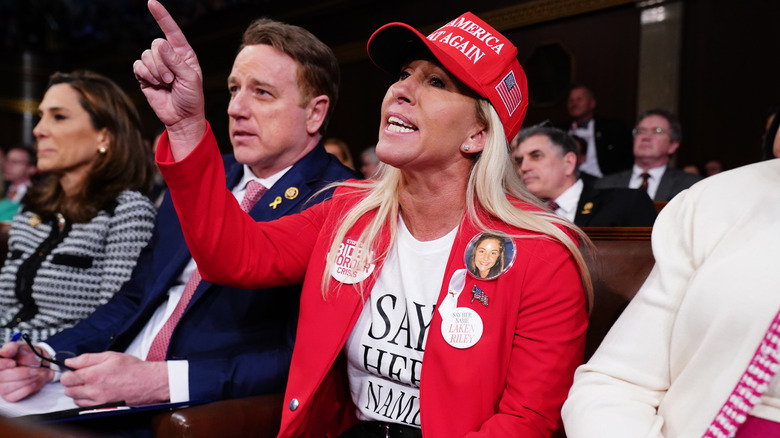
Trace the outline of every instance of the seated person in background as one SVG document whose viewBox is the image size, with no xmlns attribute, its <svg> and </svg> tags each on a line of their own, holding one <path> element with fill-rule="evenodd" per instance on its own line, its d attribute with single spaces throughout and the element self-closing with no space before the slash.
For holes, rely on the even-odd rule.
<svg viewBox="0 0 780 438">
<path fill-rule="evenodd" d="M 681 138 L 681 125 L 678 119 L 672 114 L 664 110 L 654 109 L 641 114 L 634 132 L 634 164 L 633 169 L 620 172 L 605 176 L 596 182 L 596 188 L 638 188 L 644 190 L 655 202 L 666 202 L 673 198 L 676 194 L 701 180 L 701 177 L 668 166 L 671 157 L 680 146 Z"/>
<path fill-rule="evenodd" d="M 364 179 L 370 179 L 378 177 L 378 171 L 381 164 L 376 154 L 376 147 L 369 147 L 362 152 L 360 156 L 361 158 L 361 165 L 360 170 L 363 175 Z"/>
<path fill-rule="evenodd" d="M 304 281 L 297 337 L 285 397 L 279 437 L 365 436 L 460 437 L 475 434 L 549 437 L 558 426 L 560 407 L 570 385 L 571 374 L 583 357 L 590 284 L 587 267 L 577 246 L 578 228 L 548 212 L 523 188 L 509 161 L 507 142 L 519 129 L 527 107 L 527 84 L 511 41 L 468 12 L 427 37 L 403 23 L 390 23 L 372 35 L 367 49 L 374 63 L 397 78 L 384 97 L 376 155 L 385 163 L 382 179 L 341 183 L 332 199 L 272 222 L 253 222 L 224 191 L 218 149 L 203 112 L 202 81 L 193 51 L 172 19 L 156 0 L 148 3 L 168 40 L 156 40 L 133 66 L 142 90 L 169 132 L 158 148 L 157 159 L 175 202 L 189 246 L 204 278 L 255 287 Z M 521 253 L 495 277 L 476 277 L 466 270 L 467 247 L 483 233 L 503 235 L 512 247 L 506 254 Z M 221 207 L 216 210 L 196 201 L 203 195 Z"/>
<path fill-rule="evenodd" d="M 4 198 L 0 200 L 0 222 L 7 224 L 9 224 L 18 211 L 20 204 L 10 200 L 11 199 Z"/>
<path fill-rule="evenodd" d="M 199 280 L 198 268 L 190 255 L 170 197 L 161 205 L 153 239 L 143 253 L 132 278 L 111 301 L 81 323 L 46 340 L 51 352 L 66 350 L 83 355 L 66 362 L 77 371 L 62 374 L 61 383 L 66 386 L 66 394 L 82 407 L 120 399 L 132 404 L 205 399 L 215 400 L 284 391 L 295 334 L 300 286 L 272 287 L 259 291 L 246 291 Z M 230 136 L 236 158 L 226 157 L 227 187 L 255 221 L 266 221 L 297 212 L 325 198 L 325 194 L 309 199 L 327 184 L 355 176 L 333 156 L 327 153 L 320 142 L 337 98 L 340 72 L 333 51 L 304 29 L 269 20 L 256 20 L 246 29 L 228 81 L 231 97 L 228 109 Z M 18 373 L 29 371 L 10 360 L 0 363 L 0 394 L 8 400 L 15 401 L 37 391 L 54 376 L 48 369 L 38 369 L 39 378 L 20 387 Z M 275 99 L 255 97 L 256 83 L 275 90 Z M 10 343 L 0 351 L 4 357 L 22 356 L 17 343 Z"/>
<path fill-rule="evenodd" d="M 706 173 L 705 177 L 709 177 L 722 172 L 723 170 L 723 166 L 721 162 L 717 160 L 708 160 L 704 165 L 705 173 Z"/>
<path fill-rule="evenodd" d="M 0 340 L 7 343 L 15 332 L 27 332 L 37 342 L 73 325 L 90 315 L 96 307 L 107 302 L 130 277 L 139 255 L 151 237 L 156 211 L 146 195 L 151 183 L 151 165 L 141 137 L 139 116 L 132 102 L 116 84 L 105 77 L 92 72 L 79 71 L 68 74 L 55 73 L 39 106 L 40 120 L 33 130 L 37 143 L 38 168 L 49 175 L 28 189 L 22 201 L 23 207 L 13 220 L 9 234 L 9 255 L 0 272 Z"/>
<path fill-rule="evenodd" d="M 673 199 L 660 213 L 652 234 L 652 245 L 656 264 L 647 280 L 607 335 L 589 362 L 578 369 L 573 387 L 562 410 L 567 437 L 574 438 L 664 437 L 668 438 L 713 437 L 763 438 L 780 436 L 780 377 L 777 373 L 780 354 L 780 271 L 776 268 L 780 253 L 780 190 L 780 160 L 771 160 L 728 171 L 706 179 Z M 774 144 L 780 146 L 780 136 L 775 135 Z"/>
<path fill-rule="evenodd" d="M 5 197 L 0 200 L 0 222 L 10 222 L 17 212 L 21 201 L 26 192 L 28 187 L 32 184 L 31 178 L 37 171 L 35 163 L 36 153 L 32 148 L 21 146 L 12 146 L 6 155 L 4 160 L 0 160 L 2 164 L 3 175 L 6 186 Z"/>
<path fill-rule="evenodd" d="M 577 146 L 577 168 L 579 172 L 579 177 L 587 184 L 593 184 L 598 178 L 596 176 L 581 170 L 581 166 L 584 164 L 588 148 L 588 142 L 583 138 L 579 136 L 573 134 L 569 134 L 575 142 Z"/>
<path fill-rule="evenodd" d="M 342 164 L 354 170 L 354 163 L 350 152 L 346 142 L 338 138 L 331 137 L 323 141 L 326 152 L 331 154 L 337 157 Z"/>
<path fill-rule="evenodd" d="M 8 151 L 2 166 L 3 174 L 6 184 L 5 198 L 17 203 L 21 201 L 31 183 L 31 177 L 37 172 L 35 151 L 31 148 L 23 146 L 13 146 Z"/>
<path fill-rule="evenodd" d="M 597 101 L 592 90 L 582 85 L 576 85 L 571 88 L 567 101 L 567 109 L 572 122 L 563 129 L 568 129 L 568 133 L 583 138 L 587 144 L 587 148 L 583 149 L 583 156 L 580 170 L 596 177 L 600 177 L 630 168 L 632 163 L 631 144 L 631 133 L 621 121 L 602 118 L 595 116 Z"/>
<path fill-rule="evenodd" d="M 695 164 L 689 164 L 682 167 L 682 171 L 695 175 L 701 175 L 702 173 L 698 166 Z"/>
<path fill-rule="evenodd" d="M 652 226 L 656 216 L 655 206 L 646 193 L 639 190 L 625 188 L 619 189 L 596 189 L 579 178 L 577 166 L 577 146 L 572 137 L 560 129 L 548 127 L 533 127 L 521 131 L 517 138 L 517 147 L 513 150 L 511 155 L 517 171 L 528 190 L 548 204 L 553 212 L 581 226 Z"/>
</svg>

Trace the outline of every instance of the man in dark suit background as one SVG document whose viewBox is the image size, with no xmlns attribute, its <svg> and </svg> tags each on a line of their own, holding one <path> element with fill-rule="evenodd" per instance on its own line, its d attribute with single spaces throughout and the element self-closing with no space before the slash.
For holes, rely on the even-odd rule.
<svg viewBox="0 0 780 438">
<path fill-rule="evenodd" d="M 595 183 L 595 188 L 638 188 L 646 191 L 655 202 L 665 202 L 671 200 L 676 194 L 701 180 L 700 176 L 691 174 L 669 167 L 671 156 L 678 150 L 681 140 L 681 125 L 677 117 L 667 111 L 659 109 L 654 109 L 645 112 L 639 117 L 637 125 L 634 131 L 634 144 L 633 148 L 634 162 L 633 168 L 606 176 Z"/>
<path fill-rule="evenodd" d="M 571 134 L 583 138 L 588 144 L 579 169 L 588 174 L 599 177 L 630 168 L 633 161 L 631 150 L 631 133 L 622 122 L 598 117 L 594 117 L 597 101 L 592 90 L 582 85 L 575 85 L 570 91 L 567 101 L 567 109 L 572 121 L 570 125 L 564 128 Z"/>
<path fill-rule="evenodd" d="M 521 131 L 517 138 L 517 146 L 512 153 L 513 160 L 519 175 L 529 191 L 547 203 L 553 212 L 573 222 L 579 226 L 652 226 L 656 215 L 654 205 L 645 192 L 629 189 L 616 189 L 598 190 L 587 184 L 579 177 L 577 167 L 577 146 L 571 136 L 559 129 L 548 127 L 533 127 Z"/>
<path fill-rule="evenodd" d="M 256 291 L 240 290 L 200 281 L 190 296 L 187 289 L 197 268 L 188 251 L 172 201 L 166 198 L 160 209 L 154 236 L 142 255 L 130 281 L 106 304 L 97 309 L 93 315 L 72 328 L 50 337 L 42 347 L 49 353 L 68 350 L 80 355 L 66 363 L 77 371 L 63 373 L 59 381 L 65 386 L 65 394 L 83 407 L 121 399 L 132 405 L 205 399 L 215 400 L 284 391 L 296 329 L 300 285 Z M 268 221 L 299 211 L 330 196 L 330 191 L 309 199 L 328 184 L 355 176 L 324 148 L 321 141 L 338 95 L 339 69 L 333 52 L 307 30 L 268 20 L 257 20 L 248 27 L 227 82 L 231 97 L 228 109 L 231 142 L 236 159 L 226 157 L 227 185 L 239 202 L 260 183 L 266 191 L 248 212 L 257 221 Z M 16 401 L 36 392 L 56 376 L 49 368 L 26 368 L 30 350 L 18 343 L 7 343 L 0 351 L 0 380 L 0 394 L 8 401 Z M 177 305 L 184 309 L 179 319 L 175 319 Z M 173 331 L 162 337 L 168 324 Z"/>
</svg>

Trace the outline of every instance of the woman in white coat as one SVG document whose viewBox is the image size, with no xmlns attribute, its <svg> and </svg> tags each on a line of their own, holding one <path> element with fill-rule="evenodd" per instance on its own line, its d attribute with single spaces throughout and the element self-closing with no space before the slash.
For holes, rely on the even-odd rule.
<svg viewBox="0 0 780 438">
<path fill-rule="evenodd" d="M 780 160 L 772 160 L 736 169 L 707 179 L 679 195 L 664 208 L 654 226 L 652 241 L 656 264 L 645 284 L 614 326 L 590 361 L 577 370 L 574 383 L 563 409 L 563 418 L 567 435 L 571 438 L 596 437 L 757 437 L 780 436 L 780 377 L 775 375 L 778 369 L 780 322 L 780 223 Z"/>
</svg>

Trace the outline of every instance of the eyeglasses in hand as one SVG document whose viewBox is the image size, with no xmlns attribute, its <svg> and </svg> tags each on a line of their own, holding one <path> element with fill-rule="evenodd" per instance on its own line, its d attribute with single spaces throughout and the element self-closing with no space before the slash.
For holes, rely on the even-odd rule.
<svg viewBox="0 0 780 438">
<path fill-rule="evenodd" d="M 44 355 L 40 350 L 40 348 L 33 346 L 30 337 L 27 333 L 23 333 L 22 337 L 26 343 L 35 355 L 41 360 L 57 366 L 61 372 L 68 371 L 75 371 L 75 369 L 68 366 L 64 364 L 64 360 L 73 356 L 72 353 L 66 352 L 60 353 L 56 353 L 54 358 L 50 358 Z"/>
</svg>

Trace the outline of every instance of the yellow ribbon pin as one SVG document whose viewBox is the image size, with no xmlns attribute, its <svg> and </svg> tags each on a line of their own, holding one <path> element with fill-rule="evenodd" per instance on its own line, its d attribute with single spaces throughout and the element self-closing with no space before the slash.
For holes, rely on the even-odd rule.
<svg viewBox="0 0 780 438">
<path fill-rule="evenodd" d="M 274 199 L 275 200 L 268 205 L 274 209 L 282 202 L 282 198 L 279 196 L 278 196 Z"/>
</svg>

